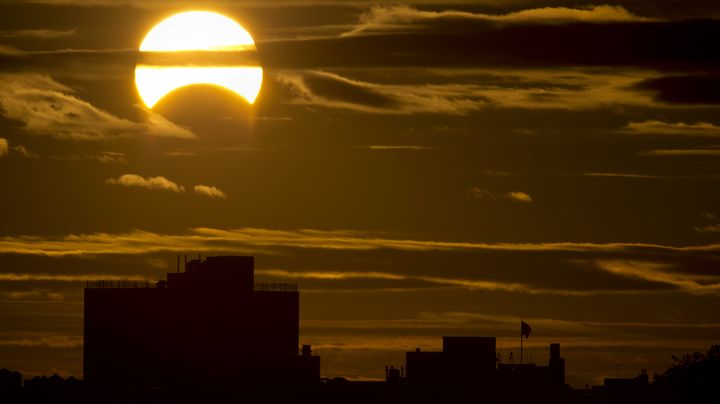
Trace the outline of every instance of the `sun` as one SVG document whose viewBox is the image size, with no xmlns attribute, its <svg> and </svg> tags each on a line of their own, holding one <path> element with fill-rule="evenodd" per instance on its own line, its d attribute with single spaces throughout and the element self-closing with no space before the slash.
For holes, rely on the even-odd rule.
<svg viewBox="0 0 720 404">
<path fill-rule="evenodd" d="M 263 77 L 263 70 L 257 59 L 255 43 L 251 35 L 239 24 L 232 19 L 218 13 L 203 11 L 190 11 L 174 15 L 162 21 L 149 31 L 140 45 L 140 58 L 135 73 L 135 81 L 141 99 L 148 108 L 153 108 L 163 97 L 179 88 L 196 84 L 205 84 L 221 86 L 237 94 L 252 104 L 259 94 Z"/>
</svg>

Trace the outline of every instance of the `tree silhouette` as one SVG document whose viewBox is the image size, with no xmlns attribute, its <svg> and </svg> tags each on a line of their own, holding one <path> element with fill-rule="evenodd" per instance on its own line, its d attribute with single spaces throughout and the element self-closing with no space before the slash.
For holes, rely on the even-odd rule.
<svg viewBox="0 0 720 404">
<path fill-rule="evenodd" d="M 679 357 L 673 356 L 673 364 L 661 375 L 655 375 L 654 380 L 656 385 L 673 395 L 673 402 L 704 403 L 720 403 L 720 345 L 712 345 L 706 354 L 697 352 Z"/>
</svg>

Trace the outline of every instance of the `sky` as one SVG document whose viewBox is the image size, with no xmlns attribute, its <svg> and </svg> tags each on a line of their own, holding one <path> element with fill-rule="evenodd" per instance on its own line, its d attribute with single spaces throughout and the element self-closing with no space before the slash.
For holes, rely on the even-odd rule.
<svg viewBox="0 0 720 404">
<path fill-rule="evenodd" d="M 43 374 L 82 375 L 82 289 L 87 279 L 159 280 L 176 269 L 177 255 L 254 254 L 257 280 L 297 282 L 301 291 L 301 341 L 322 357 L 322 376 L 382 379 L 385 365 L 403 365 L 405 350 L 440 350 L 442 335 L 496 336 L 503 361 L 519 349 L 520 318 L 533 326 L 524 351 L 538 364 L 547 362 L 549 342 L 561 342 L 569 383 L 577 387 L 602 383 L 603 377 L 660 372 L 672 363 L 671 356 L 705 350 L 720 337 L 720 114 L 720 9 L 710 0 L 545 1 L 513 0 L 375 2 L 326 0 L 306 1 L 4 0 L 0 10 L 0 365 L 30 376 Z M 133 79 L 144 34 L 166 17 L 188 10 L 215 11 L 236 20 L 253 36 L 265 78 L 254 105 L 220 87 L 194 85 L 171 92 L 151 110 L 143 105 Z"/>
</svg>

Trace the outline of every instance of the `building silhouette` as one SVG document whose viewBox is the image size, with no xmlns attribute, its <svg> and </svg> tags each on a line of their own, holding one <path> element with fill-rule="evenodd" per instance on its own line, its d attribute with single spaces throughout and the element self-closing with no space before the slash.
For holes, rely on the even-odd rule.
<svg viewBox="0 0 720 404">
<path fill-rule="evenodd" d="M 453 384 L 464 383 L 470 380 L 486 379 L 492 376 L 496 368 L 496 339 L 492 337 L 454 337 L 444 336 L 443 341 L 443 348 L 442 352 L 422 351 L 418 348 L 415 352 L 406 352 L 406 368 L 408 381 L 420 383 L 449 383 Z"/>
<path fill-rule="evenodd" d="M 560 344 L 551 344 L 549 362 L 547 366 L 541 366 L 533 363 L 515 364 L 499 364 L 496 348 L 496 337 L 457 336 L 443 337 L 442 351 L 423 351 L 418 348 L 414 351 L 406 353 L 405 369 L 406 377 L 402 378 L 403 368 L 399 373 L 393 368 L 386 369 L 386 382 L 390 385 L 404 385 L 406 396 L 421 400 L 429 397 L 452 402 L 471 402 L 479 396 L 490 402 L 520 402 L 531 398 L 536 402 L 566 402 L 565 394 L 568 390 L 565 384 L 565 361 L 560 355 Z"/>
<path fill-rule="evenodd" d="M 547 366 L 543 366 L 532 363 L 514 364 L 498 364 L 498 373 L 501 385 L 522 385 L 531 388 L 554 388 L 565 385 L 565 362 L 564 358 L 560 357 L 560 343 L 551 343 L 549 347 L 550 355 Z"/>
<path fill-rule="evenodd" d="M 215 388 L 251 386 L 288 385 L 317 382 L 320 375 L 320 357 L 312 355 L 310 346 L 303 346 L 302 355 L 298 354 L 299 330 L 299 293 L 295 284 L 254 283 L 254 258 L 245 256 L 220 256 L 188 261 L 183 272 L 169 273 L 166 280 L 155 283 L 106 281 L 88 282 L 84 296 L 84 381 L 94 387 L 181 389 L 210 386 Z"/>
</svg>

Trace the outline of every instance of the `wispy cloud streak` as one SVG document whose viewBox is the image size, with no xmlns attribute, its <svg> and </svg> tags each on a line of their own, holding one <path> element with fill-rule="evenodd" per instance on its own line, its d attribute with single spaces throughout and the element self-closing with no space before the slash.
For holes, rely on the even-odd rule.
<svg viewBox="0 0 720 404">
<path fill-rule="evenodd" d="M 656 120 L 646 120 L 648 121 L 630 122 L 617 132 L 641 135 L 660 135 L 677 136 L 700 137 L 720 137 L 720 127 L 714 124 L 707 122 L 686 123 L 684 122 L 667 122 Z"/>
<path fill-rule="evenodd" d="M 583 8 L 549 7 L 522 10 L 505 14 L 490 14 L 451 10 L 435 11 L 426 11 L 407 6 L 382 6 L 374 7 L 359 17 L 359 24 L 350 31 L 343 34 L 345 36 L 382 32 L 403 31 L 425 28 L 429 25 L 443 21 L 447 23 L 467 21 L 472 21 L 484 23 L 511 24 L 552 24 L 583 23 L 603 23 L 636 22 L 650 21 L 650 19 L 634 15 L 621 6 L 600 5 Z"/>
<path fill-rule="evenodd" d="M 171 191 L 177 193 L 184 192 L 185 188 L 172 181 L 171 181 L 166 178 L 161 176 L 151 177 L 144 177 L 134 174 L 125 174 L 117 178 L 113 178 L 106 180 L 106 184 L 119 185 L 130 187 L 137 187 L 155 190 L 162 190 Z"/>
<path fill-rule="evenodd" d="M 47 76 L 35 74 L 0 74 L 0 111 L 5 117 L 23 122 L 25 130 L 31 134 L 52 136 L 59 139 L 90 141 L 106 140 L 121 137 L 148 136 L 146 135 L 181 138 L 195 138 L 194 134 L 189 130 L 174 124 L 163 117 L 147 110 L 147 122 L 136 122 L 121 118 L 94 106 L 76 96 L 74 90 Z"/>
<path fill-rule="evenodd" d="M 139 230 L 123 233 L 107 233 L 73 234 L 57 237 L 29 236 L 9 236 L 0 238 L 0 253 L 9 253 L 54 256 L 97 254 L 143 254 L 162 251 L 180 252 L 185 251 L 211 251 L 246 252 L 252 249 L 279 247 L 361 251 L 366 250 L 389 249 L 411 251 L 425 251 L 438 250 L 449 251 L 472 250 L 517 251 L 621 252 L 644 248 L 653 250 L 673 252 L 697 252 L 701 251 L 720 252 L 720 244 L 713 244 L 693 246 L 675 246 L 645 243 L 596 243 L 574 242 L 526 243 L 488 243 L 380 238 L 378 233 L 344 230 L 276 230 L 256 228 L 244 228 L 227 230 L 202 227 L 192 229 L 188 234 L 163 234 Z"/>
</svg>

